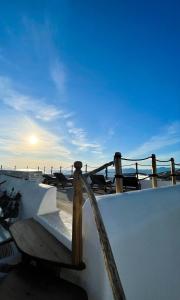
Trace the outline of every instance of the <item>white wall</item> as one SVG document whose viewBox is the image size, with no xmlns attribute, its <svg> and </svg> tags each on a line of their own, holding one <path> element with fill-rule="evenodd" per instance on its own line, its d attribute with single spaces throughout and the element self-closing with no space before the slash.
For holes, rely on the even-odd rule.
<svg viewBox="0 0 180 300">
<path fill-rule="evenodd" d="M 148 179 L 144 180 L 142 180 L 140 181 L 141 185 L 141 189 L 145 189 L 152 188 L 152 181 Z M 158 178 L 157 183 L 158 187 L 168 186 L 172 186 L 172 182 L 171 181 L 159 180 Z M 178 184 L 180 184 L 179 180 L 177 183 Z"/>
<path fill-rule="evenodd" d="M 27 180 L 21 178 L 17 178 L 5 175 L 0 175 L 0 182 L 6 180 L 6 182 L 0 186 L 1 190 L 7 190 L 8 192 L 12 192 L 11 191 L 14 186 L 14 194 L 19 191 L 22 196 L 22 200 L 21 198 L 22 203 L 20 209 L 20 213 L 19 217 L 22 218 L 29 218 L 37 214 L 43 214 L 52 212 L 57 211 L 56 204 L 56 188 L 51 186 L 46 185 L 35 181 Z"/>
<path fill-rule="evenodd" d="M 174 186 L 144 190 L 120 194 L 108 195 L 97 197 L 99 206 L 110 241 L 127 299 L 128 300 L 179 300 L 180 290 L 180 215 L 180 185 Z M 86 269 L 81 272 L 65 270 L 61 275 L 69 279 L 71 275 L 72 281 L 82 285 L 88 292 L 89 300 L 113 300 L 112 293 L 109 283 L 102 254 L 98 235 L 89 201 L 86 201 L 83 210 L 83 259 L 86 264 Z M 8 181 L 0 187 L 9 191 L 14 187 L 16 192 L 20 191 L 22 195 L 22 207 L 21 216 L 26 218 L 31 217 L 37 214 L 45 214 L 56 210 L 56 188 L 41 184 L 34 181 L 22 179 L 1 175 L 0 182 L 7 179 Z"/>
<path fill-rule="evenodd" d="M 99 206 L 111 244 L 114 255 L 127 299 L 128 300 L 180 300 L 180 197 L 180 186 L 173 186 L 154 189 L 144 190 L 120 194 L 97 197 Z M 89 201 L 86 202 L 83 209 L 83 231 L 84 241 L 83 253 L 87 269 L 80 273 L 75 272 L 71 273 L 72 279 L 87 289 L 90 300 L 113 300 L 112 294 L 103 260 L 99 241 L 90 206 Z M 68 270 L 63 275 L 69 277 Z"/>
</svg>

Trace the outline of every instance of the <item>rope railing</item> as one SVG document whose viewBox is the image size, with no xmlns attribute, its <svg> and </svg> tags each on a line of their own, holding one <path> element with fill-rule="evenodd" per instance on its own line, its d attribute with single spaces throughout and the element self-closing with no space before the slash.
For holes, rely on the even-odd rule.
<svg viewBox="0 0 180 300">
<path fill-rule="evenodd" d="M 163 165 L 157 164 L 157 167 L 170 167 L 170 165 L 164 164 Z"/>
<path fill-rule="evenodd" d="M 138 163 L 138 166 L 148 167 L 152 167 L 152 165 L 148 164 L 142 164 Z"/>
<path fill-rule="evenodd" d="M 136 159 L 132 158 L 134 159 L 126 158 L 122 157 L 121 159 L 127 161 L 136 161 L 134 162 L 146 160 L 152 158 L 152 156 L 150 156 L 148 157 Z"/>
<path fill-rule="evenodd" d="M 172 161 L 170 160 L 172 159 L 166 160 L 162 160 L 156 159 L 157 162 L 161 162 L 164 163 Z"/>
<path fill-rule="evenodd" d="M 152 162 L 151 164 L 147 163 L 142 163 L 143 161 L 151 159 L 153 162 L 153 155 L 142 158 L 134 158 L 122 157 L 121 155 L 121 167 L 124 172 L 124 168 L 129 168 L 131 167 L 135 169 L 136 177 L 141 173 L 139 167 L 150 168 L 152 169 Z M 27 169 L 29 171 L 40 171 L 44 174 L 49 174 L 53 175 L 54 172 L 64 172 L 67 176 L 67 174 L 72 176 L 73 174 L 73 165 L 68 165 L 64 166 L 60 163 L 59 167 L 36 166 L 36 167 L 32 169 L 28 165 L 23 169 Z M 171 177 L 174 177 L 172 180 L 175 184 L 175 176 L 176 176 L 180 175 L 175 172 L 176 170 L 180 165 L 180 163 L 175 163 L 174 159 L 173 158 L 167 159 L 160 159 L 155 157 L 153 164 L 156 165 L 156 170 L 154 170 L 154 178 L 158 174 L 157 169 L 157 168 L 161 167 L 165 167 L 170 169 L 171 170 L 173 168 L 172 172 Z M 89 173 L 95 174 L 104 170 L 106 179 L 115 172 L 115 169 L 112 161 L 110 164 L 108 163 L 100 167 L 96 166 L 88 165 L 87 162 L 84 166 L 84 168 L 83 172 L 87 174 L 87 177 Z M 18 170 L 17 164 L 13 167 L 7 167 L 0 165 L 0 170 L 5 169 L 14 170 Z M 132 162 L 133 163 L 125 164 L 122 163 L 126 161 Z M 111 165 L 113 169 L 108 169 Z M 159 172 L 160 176 L 161 178 L 161 174 Z"/>
<path fill-rule="evenodd" d="M 135 163 L 131 163 L 133 164 L 128 164 L 124 165 L 123 163 L 122 167 L 124 167 L 135 166 Z"/>
<path fill-rule="evenodd" d="M 166 164 L 160 165 L 160 164 L 156 164 L 157 167 L 169 167 L 171 166 Z M 139 164 L 138 162 L 138 166 L 147 167 L 152 167 L 152 165 L 148 164 L 150 165 L 143 164 Z"/>
<path fill-rule="evenodd" d="M 74 174 L 74 186 L 73 209 L 72 252 L 72 260 L 75 265 L 78 265 L 82 263 L 82 250 L 83 246 L 82 231 L 82 215 L 83 193 L 83 187 L 84 187 L 89 197 L 90 202 L 98 233 L 101 247 L 109 280 L 112 289 L 113 295 L 115 300 L 126 300 L 125 296 L 119 275 L 114 257 L 112 251 L 111 247 L 100 211 L 94 194 L 92 190 L 87 181 L 87 177 L 91 175 L 95 174 L 103 170 L 107 170 L 107 168 L 113 165 L 114 166 L 115 178 L 116 193 L 123 193 L 123 180 L 125 177 L 122 172 L 123 167 L 122 164 L 123 159 L 120 152 L 116 152 L 114 156 L 114 160 L 83 174 L 81 170 L 82 168 L 82 162 L 75 162 L 74 165 L 75 169 Z M 173 158 L 169 159 L 170 165 L 170 174 L 157 174 L 157 162 L 155 154 L 150 155 L 152 156 L 145 158 L 147 159 L 151 158 L 152 162 L 151 169 L 152 167 L 152 174 L 147 174 L 140 172 L 145 177 L 140 179 L 138 179 L 138 175 L 140 173 L 138 170 L 138 164 L 136 160 L 135 161 L 136 170 L 135 174 L 139 181 L 148 179 L 149 178 L 151 179 L 152 187 L 155 188 L 158 186 L 157 178 L 163 179 L 171 177 L 172 179 L 172 185 L 176 184 L 176 176 L 175 163 Z M 141 161 L 146 159 L 140 159 Z M 87 164 L 86 166 L 85 166 L 87 171 Z"/>
<path fill-rule="evenodd" d="M 157 178 L 162 179 L 167 179 L 171 177 L 172 175 L 173 174 L 165 175 L 161 174 L 163 175 L 161 175 L 157 174 Z"/>
<path fill-rule="evenodd" d="M 82 207 L 83 191 L 83 187 L 84 187 L 88 195 L 95 222 L 97 229 L 101 247 L 105 264 L 106 269 L 111 287 L 113 292 L 114 300 L 126 300 L 125 294 L 122 285 L 116 264 L 112 250 L 106 230 L 95 196 L 93 192 L 86 179 L 87 178 L 86 174 L 83 175 L 81 170 L 82 168 L 82 162 L 78 161 L 74 163 L 75 170 L 74 175 L 74 187 L 73 210 L 73 223 L 72 246 L 72 257 L 73 263 L 78 264 L 82 264 L 82 247 L 83 249 L 82 241 Z M 97 170 L 101 170 L 108 166 L 114 162 L 111 162 L 96 169 Z"/>
</svg>

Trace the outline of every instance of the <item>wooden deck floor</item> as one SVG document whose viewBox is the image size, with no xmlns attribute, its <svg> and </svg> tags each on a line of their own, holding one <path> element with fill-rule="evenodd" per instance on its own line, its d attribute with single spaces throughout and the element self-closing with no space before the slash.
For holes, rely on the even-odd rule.
<svg viewBox="0 0 180 300">
<path fill-rule="evenodd" d="M 27 219 L 19 221 L 10 226 L 10 231 L 15 242 L 20 251 L 29 256 L 37 260 L 41 260 L 53 263 L 65 268 L 77 269 L 81 269 L 85 266 L 76 266 L 72 264 L 72 252 L 68 249 L 51 234 L 40 224 L 32 218 L 31 219 Z"/>
</svg>

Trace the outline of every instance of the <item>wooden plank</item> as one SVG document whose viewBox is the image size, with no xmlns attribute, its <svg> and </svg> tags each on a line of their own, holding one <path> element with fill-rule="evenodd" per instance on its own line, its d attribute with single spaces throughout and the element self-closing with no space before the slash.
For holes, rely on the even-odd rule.
<svg viewBox="0 0 180 300">
<path fill-rule="evenodd" d="M 18 248 L 24 253 L 32 257 L 43 260 L 59 264 L 64 267 L 71 268 L 78 268 L 72 264 L 72 260 L 71 251 L 68 249 L 52 235 L 41 225 L 38 222 L 31 218 L 31 219 L 22 220 L 15 223 L 10 227 L 10 231 L 12 236 L 16 243 Z"/>
<path fill-rule="evenodd" d="M 114 161 L 112 161 L 110 162 L 105 164 L 91 171 L 86 173 L 86 174 L 83 175 L 86 177 L 88 177 L 89 176 L 97 173 L 114 164 Z"/>
<path fill-rule="evenodd" d="M 0 299 L 5 300 L 50 300 L 48 299 L 55 300 L 70 300 L 74 299 L 83 300 L 88 300 L 87 295 L 85 291 L 81 288 L 75 285 L 64 280 L 61 280 L 53 277 L 46 272 L 41 272 L 35 267 L 33 271 L 30 267 L 22 268 L 22 267 L 18 269 L 11 272 L 0 284 Z"/>
</svg>

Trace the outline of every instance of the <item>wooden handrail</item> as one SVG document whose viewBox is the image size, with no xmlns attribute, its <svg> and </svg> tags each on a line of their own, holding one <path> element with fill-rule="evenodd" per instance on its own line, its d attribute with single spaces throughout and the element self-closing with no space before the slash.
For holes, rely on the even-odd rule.
<svg viewBox="0 0 180 300">
<path fill-rule="evenodd" d="M 104 169 L 105 169 L 110 166 L 114 164 L 114 161 L 112 161 L 110 162 L 105 164 L 91 171 L 86 173 L 86 174 L 83 175 L 86 177 L 87 177 L 91 175 L 95 174 L 103 170 Z"/>
<path fill-rule="evenodd" d="M 99 236 L 101 246 L 104 258 L 105 264 L 113 294 L 115 300 L 125 300 L 126 298 L 118 272 L 114 257 L 112 251 L 111 247 L 105 227 L 95 196 L 92 190 L 86 180 L 85 176 L 81 174 L 80 173 L 80 178 L 82 183 L 86 190 L 89 197 L 90 202 L 94 217 Z"/>
</svg>

